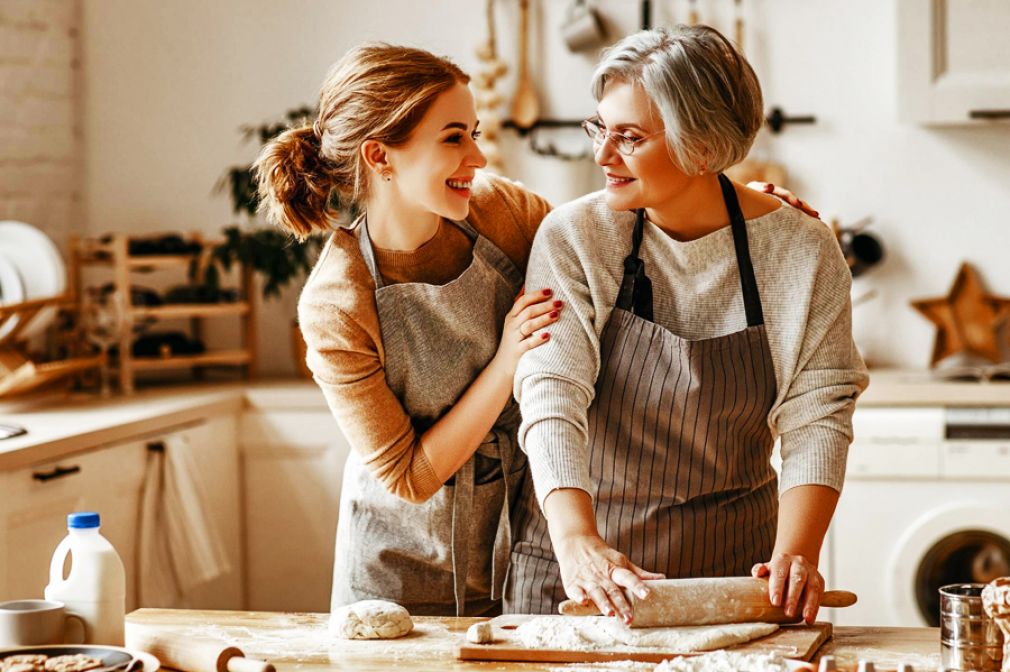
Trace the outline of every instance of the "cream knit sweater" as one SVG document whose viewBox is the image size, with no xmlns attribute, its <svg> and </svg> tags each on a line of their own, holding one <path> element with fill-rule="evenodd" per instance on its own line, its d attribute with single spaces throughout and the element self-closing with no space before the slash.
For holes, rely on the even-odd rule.
<svg viewBox="0 0 1010 672">
<path fill-rule="evenodd" d="M 777 383 L 777 396 L 767 419 L 774 435 L 781 438 L 781 491 L 803 484 L 821 484 L 842 490 L 855 399 L 868 383 L 867 371 L 851 337 L 850 274 L 833 235 L 823 223 L 785 205 L 772 212 L 747 221 L 749 241 Z M 599 341 L 614 305 L 622 277 L 624 258 L 630 251 L 635 214 L 609 210 L 600 191 L 555 209 L 544 221 L 535 238 L 527 272 L 527 286 L 550 287 L 567 304 L 547 343 L 523 355 L 515 380 L 515 394 L 521 405 L 520 444 L 528 455 L 540 505 L 552 489 L 577 488 L 592 492 L 587 445 L 587 414 L 600 368 Z M 680 243 L 647 221 L 641 253 L 653 285 L 655 322 L 681 337 L 692 340 L 723 336 L 747 327 L 731 229 L 727 226 L 696 240 Z"/>
</svg>

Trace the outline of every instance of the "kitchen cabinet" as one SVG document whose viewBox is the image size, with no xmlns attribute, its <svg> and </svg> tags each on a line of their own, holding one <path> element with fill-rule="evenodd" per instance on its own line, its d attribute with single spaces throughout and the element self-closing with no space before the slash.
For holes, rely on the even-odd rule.
<svg viewBox="0 0 1010 672">
<path fill-rule="evenodd" d="M 336 525 L 343 466 L 349 451 L 348 444 L 321 398 L 313 397 L 302 406 L 269 407 L 255 404 L 243 415 L 240 442 L 243 454 L 244 500 L 246 519 L 246 555 L 248 562 L 249 609 L 259 611 L 328 612 L 331 585 Z"/>
<path fill-rule="evenodd" d="M 199 451 L 201 469 L 209 486 L 204 491 L 205 501 L 205 513 L 214 529 L 220 534 L 230 569 L 214 580 L 205 583 L 191 595 L 187 595 L 178 606 L 197 609 L 240 609 L 245 607 L 245 568 L 242 550 L 241 471 L 238 443 L 239 417 L 231 414 L 212 418 L 181 430 L 191 446 Z"/>
<path fill-rule="evenodd" d="M 177 429 L 102 446 L 0 473 L 0 599 L 41 598 L 48 579 L 50 559 L 57 545 L 66 534 L 66 515 L 73 511 L 94 510 L 102 515 L 101 533 L 114 545 L 124 564 L 127 578 L 127 610 L 142 606 L 137 602 L 138 544 L 143 485 L 149 446 L 170 443 L 181 438 L 200 451 L 200 464 L 213 488 L 208 488 L 206 509 L 222 535 L 231 571 L 202 587 L 198 594 L 186 599 L 184 606 L 200 608 L 239 608 L 244 607 L 238 460 L 236 437 L 237 419 L 232 415 L 195 423 Z"/>
<path fill-rule="evenodd" d="M 998 120 L 1010 121 L 1010 42 L 1005 38 L 1010 32 L 1010 4 L 1003 0 L 974 0 L 967 2 L 952 0 L 898 0 L 898 110 L 901 121 L 929 124 L 959 124 L 982 123 Z"/>
<path fill-rule="evenodd" d="M 56 546 L 67 535 L 66 516 L 73 511 L 94 510 L 101 514 L 101 532 L 115 547 L 123 560 L 128 577 L 135 575 L 135 532 L 138 522 L 145 453 L 142 443 L 129 442 L 0 474 L 3 481 L 3 497 L 0 507 L 0 596 L 4 599 L 41 598 L 48 581 L 50 561 Z M 136 606 L 133 593 L 128 584 L 127 607 Z"/>
</svg>

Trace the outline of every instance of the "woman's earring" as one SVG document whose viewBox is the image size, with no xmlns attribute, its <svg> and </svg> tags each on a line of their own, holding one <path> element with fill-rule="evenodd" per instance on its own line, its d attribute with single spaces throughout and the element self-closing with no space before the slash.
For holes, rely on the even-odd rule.
<svg viewBox="0 0 1010 672">
<path fill-rule="evenodd" d="M 392 177 L 392 170 L 386 167 L 381 173 L 382 178 L 387 182 L 391 181 Z"/>
</svg>

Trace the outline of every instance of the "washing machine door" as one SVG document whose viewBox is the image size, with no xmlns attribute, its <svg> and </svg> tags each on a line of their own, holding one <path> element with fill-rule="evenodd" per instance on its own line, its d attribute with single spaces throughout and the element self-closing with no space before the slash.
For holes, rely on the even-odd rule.
<svg viewBox="0 0 1010 672">
<path fill-rule="evenodd" d="M 933 509 L 915 521 L 899 540 L 891 560 L 888 605 L 893 617 L 903 625 L 939 626 L 939 587 L 953 583 L 987 583 L 997 577 L 1010 575 L 1010 516 L 1007 511 L 982 502 L 961 502 Z"/>
</svg>

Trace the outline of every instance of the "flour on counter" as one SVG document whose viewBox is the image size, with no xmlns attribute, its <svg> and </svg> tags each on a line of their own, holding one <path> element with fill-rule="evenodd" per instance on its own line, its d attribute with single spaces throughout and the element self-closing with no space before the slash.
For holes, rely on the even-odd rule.
<svg viewBox="0 0 1010 672">
<path fill-rule="evenodd" d="M 742 670 L 749 672 L 787 672 L 790 668 L 782 658 L 776 654 L 744 654 L 725 651 L 717 651 L 693 657 L 681 657 L 662 662 L 655 668 L 653 672 L 738 672 Z"/>
<path fill-rule="evenodd" d="M 523 645 L 530 648 L 544 648 L 585 651 L 626 647 L 656 649 L 679 652 L 705 651 L 739 644 L 770 634 L 778 629 L 778 625 L 759 623 L 633 629 L 627 627 L 616 618 L 602 617 L 543 616 L 530 620 L 517 628 L 516 633 Z"/>
<path fill-rule="evenodd" d="M 656 666 L 654 663 L 624 660 L 619 661 L 614 661 L 591 663 L 569 663 L 562 667 L 554 667 L 548 668 L 548 672 L 653 672 Z"/>
</svg>

